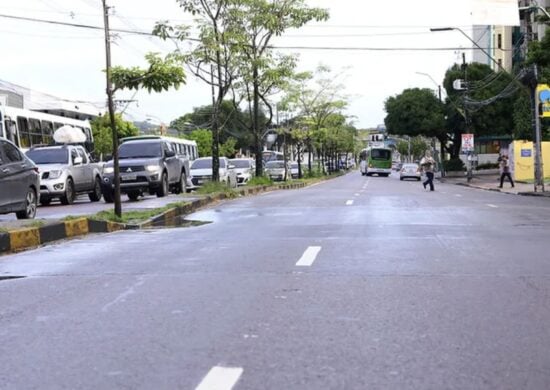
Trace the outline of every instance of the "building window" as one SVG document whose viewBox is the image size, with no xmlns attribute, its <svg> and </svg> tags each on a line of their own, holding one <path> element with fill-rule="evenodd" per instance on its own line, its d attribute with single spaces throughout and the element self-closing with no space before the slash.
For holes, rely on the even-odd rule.
<svg viewBox="0 0 550 390">
<path fill-rule="evenodd" d="M 498 40 L 497 45 L 498 49 L 502 49 L 502 34 L 498 34 Z"/>
</svg>

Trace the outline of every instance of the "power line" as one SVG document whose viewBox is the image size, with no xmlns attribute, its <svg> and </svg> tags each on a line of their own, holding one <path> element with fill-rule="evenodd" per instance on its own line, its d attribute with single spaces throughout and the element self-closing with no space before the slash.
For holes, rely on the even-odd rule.
<svg viewBox="0 0 550 390">
<path fill-rule="evenodd" d="M 437 48 L 429 47 L 342 47 L 320 46 L 280 46 L 272 45 L 268 47 L 272 49 L 293 50 L 312 50 L 335 51 L 445 51 L 468 50 L 478 50 L 478 48 L 448 47 L 441 47 Z M 98 30 L 103 30 L 103 27 L 76 23 L 72 23 L 19 16 L 0 14 L 0 17 L 4 18 L 31 22 L 65 26 L 70 27 Z M 135 30 L 117 29 L 112 28 L 111 31 L 150 37 L 156 37 L 155 35 L 149 32 Z M 186 40 L 196 42 L 201 42 L 201 39 L 189 37 Z"/>
</svg>

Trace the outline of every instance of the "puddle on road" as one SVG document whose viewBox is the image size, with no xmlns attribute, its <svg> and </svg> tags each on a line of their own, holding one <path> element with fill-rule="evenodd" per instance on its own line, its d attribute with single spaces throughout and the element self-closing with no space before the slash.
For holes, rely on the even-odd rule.
<svg viewBox="0 0 550 390">
<path fill-rule="evenodd" d="M 25 276 L 4 276 L 0 275 L 0 281 L 9 280 L 11 280 L 25 278 Z"/>
<path fill-rule="evenodd" d="M 186 228 L 197 227 L 212 223 L 212 221 L 191 220 L 186 218 L 182 216 L 177 217 L 173 218 L 162 221 L 157 221 L 159 222 L 153 224 L 149 229 L 168 228 Z"/>
</svg>

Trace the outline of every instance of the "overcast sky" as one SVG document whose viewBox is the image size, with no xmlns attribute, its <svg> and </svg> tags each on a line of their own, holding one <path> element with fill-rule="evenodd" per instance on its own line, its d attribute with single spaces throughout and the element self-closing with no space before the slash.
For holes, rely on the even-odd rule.
<svg viewBox="0 0 550 390">
<path fill-rule="evenodd" d="M 493 8 L 515 0 L 403 0 L 381 1 L 349 0 L 309 0 L 308 4 L 329 9 L 331 19 L 324 23 L 313 23 L 297 31 L 291 31 L 273 43 L 279 46 L 294 46 L 343 48 L 347 50 L 286 50 L 300 55 L 300 70 L 313 70 L 320 62 L 338 72 L 345 68 L 345 93 L 352 97 L 348 113 L 353 116 L 357 127 L 373 127 L 382 123 L 385 115 L 383 107 L 386 98 L 399 93 L 405 88 L 420 87 L 436 89 L 436 83 L 441 83 L 446 70 L 461 58 L 461 51 L 451 48 L 463 48 L 470 56 L 472 44 L 457 31 L 431 33 L 428 28 L 447 26 L 461 27 L 468 35 L 472 34 L 472 3 L 492 2 Z M 0 18 L 0 49 L 3 54 L 0 69 L 0 79 L 61 97 L 102 104 L 105 99 L 105 82 L 103 70 L 105 66 L 104 43 L 102 31 L 59 26 Z M 123 92 L 117 95 L 118 100 L 132 97 L 139 102 L 129 106 L 127 112 L 131 119 L 142 120 L 148 117 L 167 123 L 199 106 L 210 104 L 210 91 L 208 86 L 190 76 L 188 82 L 178 90 L 157 94 Z M 103 26 L 101 0 L 2 0 L 0 14 L 99 26 Z M 191 17 L 182 12 L 175 0 L 138 1 L 134 0 L 110 0 L 109 4 L 114 6 L 114 15 L 111 19 L 111 27 L 132 30 L 151 31 L 155 21 L 169 19 L 178 23 L 192 23 Z M 144 54 L 151 51 L 167 53 L 174 47 L 157 39 L 117 33 L 113 47 L 113 65 L 144 66 Z M 377 48 L 385 50 L 353 50 L 353 48 Z M 432 82 L 428 76 L 420 75 L 416 72 L 428 74 L 437 82 Z M 425 49 L 421 50 L 403 50 L 404 48 Z"/>
</svg>

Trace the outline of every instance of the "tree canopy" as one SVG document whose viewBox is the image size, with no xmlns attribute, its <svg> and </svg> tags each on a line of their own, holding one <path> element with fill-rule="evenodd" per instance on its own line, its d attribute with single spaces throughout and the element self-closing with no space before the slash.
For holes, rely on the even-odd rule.
<svg viewBox="0 0 550 390">
<path fill-rule="evenodd" d="M 94 119 L 90 122 L 94 139 L 94 150 L 97 155 L 110 155 L 113 151 L 113 143 L 111 126 L 109 114 L 106 114 Z M 125 137 L 135 136 L 139 134 L 139 129 L 131 122 L 124 120 L 121 114 L 115 114 L 115 122 L 118 140 Z"/>
</svg>

